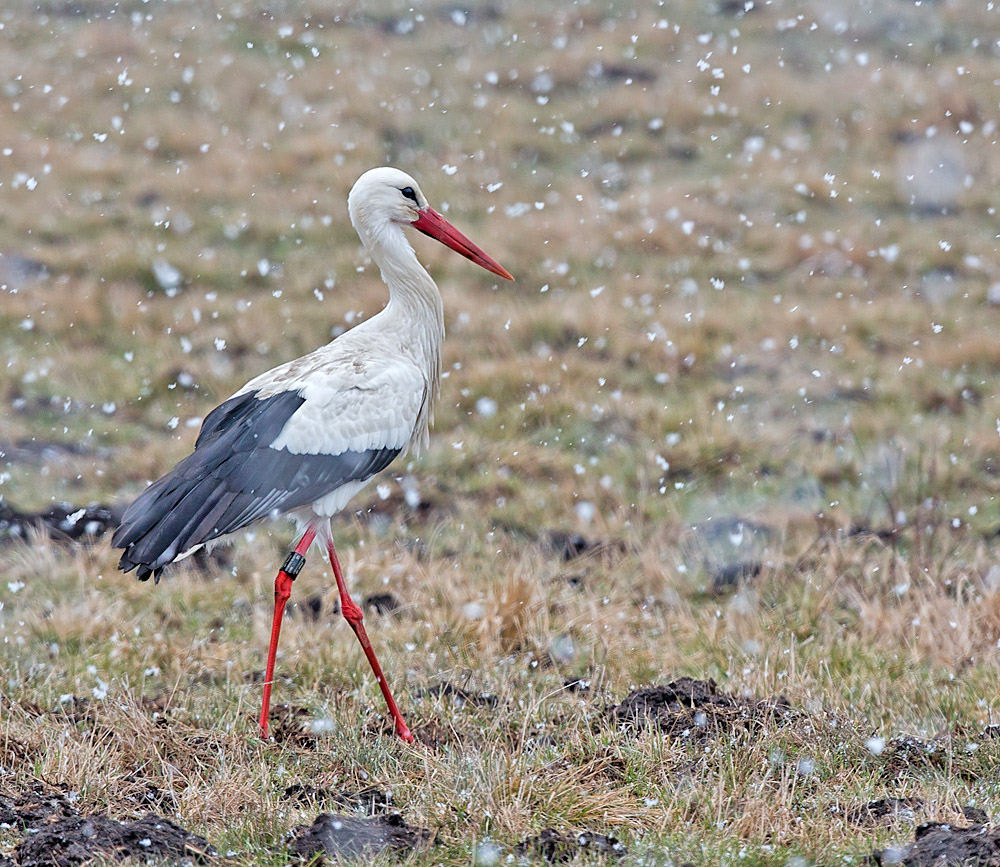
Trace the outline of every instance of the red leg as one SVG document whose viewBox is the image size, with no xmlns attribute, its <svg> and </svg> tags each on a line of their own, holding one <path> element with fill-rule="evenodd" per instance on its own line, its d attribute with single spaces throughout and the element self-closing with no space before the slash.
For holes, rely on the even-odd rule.
<svg viewBox="0 0 1000 867">
<path fill-rule="evenodd" d="M 277 574 L 275 579 L 273 620 L 264 683 L 261 714 L 259 723 L 261 737 L 266 740 L 269 736 L 269 710 L 277 648 L 284 609 L 291 593 L 292 583 L 304 564 L 304 556 L 317 532 L 311 525 L 305 532 Z"/>
<path fill-rule="evenodd" d="M 392 695 L 363 624 L 363 613 L 349 595 L 337 555 L 332 540 L 327 540 L 327 547 L 330 560 L 335 576 L 341 600 L 342 613 L 355 633 L 371 666 L 395 724 L 396 734 L 405 742 L 411 743 L 415 740 L 404 720 Z"/>
</svg>

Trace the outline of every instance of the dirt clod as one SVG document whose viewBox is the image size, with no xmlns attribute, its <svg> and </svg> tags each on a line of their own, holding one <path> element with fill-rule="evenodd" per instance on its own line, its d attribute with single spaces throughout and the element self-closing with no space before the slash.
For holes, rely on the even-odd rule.
<svg viewBox="0 0 1000 867">
<path fill-rule="evenodd" d="M 32 829 L 76 815 L 77 810 L 73 807 L 71 796 L 66 792 L 46 788 L 36 783 L 29 790 L 13 795 L 0 795 L 0 824 L 26 829 Z"/>
<path fill-rule="evenodd" d="M 592 685 L 592 680 L 588 678 L 575 677 L 564 679 L 563 686 L 566 691 L 572 693 L 586 693 L 590 692 Z"/>
<path fill-rule="evenodd" d="M 447 682 L 442 682 L 423 691 L 422 696 L 447 698 L 458 707 L 466 705 L 481 707 L 496 708 L 499 702 L 498 697 L 485 692 L 475 693 Z"/>
<path fill-rule="evenodd" d="M 538 855 L 550 863 L 562 863 L 570 861 L 581 852 L 585 852 L 609 856 L 617 859 L 624 857 L 627 853 L 625 846 L 614 837 L 588 831 L 584 831 L 576 834 L 562 834 L 548 827 L 539 834 L 518 843 L 514 850 L 515 855 L 520 856 Z"/>
<path fill-rule="evenodd" d="M 294 855 L 312 864 L 316 858 L 323 864 L 326 858 L 370 858 L 380 853 L 394 852 L 405 854 L 415 849 L 426 847 L 430 843 L 431 833 L 424 829 L 411 827 L 398 814 L 365 818 L 323 813 L 318 816 L 311 826 L 301 826 L 295 829 L 291 850 Z"/>
<path fill-rule="evenodd" d="M 949 867 L 953 865 L 974 865 L 978 867 L 1000 867 L 1000 831 L 979 825 L 960 828 L 944 823 L 933 822 L 919 825 L 915 831 L 915 842 L 901 849 L 893 848 L 873 852 L 869 862 L 876 865 L 899 864 L 905 867 Z"/>
<path fill-rule="evenodd" d="M 366 596 L 363 601 L 363 608 L 366 610 L 371 610 L 380 615 L 388 615 L 396 613 L 400 607 L 400 603 L 392 593 L 380 593 Z"/>
<path fill-rule="evenodd" d="M 95 504 L 79 507 L 64 503 L 56 504 L 43 511 L 36 513 L 22 512 L 4 503 L 0 503 L 0 539 L 29 539 L 32 532 L 39 532 L 57 541 L 77 541 L 81 539 L 96 539 L 118 526 L 121 518 L 110 506 Z"/>
<path fill-rule="evenodd" d="M 964 818 L 971 823 L 984 825 L 990 822 L 989 816 L 985 810 L 970 805 L 966 805 L 961 808 Z"/>
<path fill-rule="evenodd" d="M 438 749 L 456 740 L 457 736 L 455 730 L 432 720 L 415 725 L 412 729 L 416 742 L 432 749 Z"/>
<path fill-rule="evenodd" d="M 749 582 L 760 574 L 762 565 L 759 561 L 737 561 L 719 566 L 712 575 L 712 590 L 717 593 L 722 593 Z"/>
<path fill-rule="evenodd" d="M 222 572 L 229 571 L 232 567 L 234 559 L 233 546 L 229 545 L 219 545 L 209 551 L 204 548 L 198 549 L 190 558 L 194 566 L 201 572 L 207 575 L 212 575 Z"/>
<path fill-rule="evenodd" d="M 312 750 L 317 748 L 317 736 L 309 729 L 309 724 L 312 720 L 313 716 L 309 710 L 300 706 L 284 703 L 271 708 L 270 716 L 270 734 L 276 743 L 292 745 L 298 748 Z"/>
<path fill-rule="evenodd" d="M 178 807 L 176 798 L 172 792 L 162 789 L 146 779 L 140 773 L 133 773 L 122 778 L 123 794 L 124 800 L 135 804 L 137 811 L 142 808 L 155 810 L 162 813 L 176 814 Z"/>
<path fill-rule="evenodd" d="M 948 765 L 948 754 L 947 745 L 939 740 L 926 740 L 909 736 L 901 736 L 890 739 L 884 754 L 885 758 L 884 773 L 888 776 L 902 777 L 913 769 L 943 768 Z"/>
<path fill-rule="evenodd" d="M 289 605 L 288 614 L 295 616 L 300 616 L 309 621 L 316 622 L 320 621 L 324 612 L 323 597 L 319 594 L 315 594 L 295 601 Z M 338 613 L 335 608 L 330 614 Z"/>
<path fill-rule="evenodd" d="M 719 691 L 714 680 L 700 680 L 684 677 L 663 686 L 655 686 L 634 690 L 618 705 L 611 708 L 610 713 L 617 722 L 641 729 L 653 724 L 670 736 L 685 738 L 707 738 L 734 728 L 748 729 L 771 724 L 781 724 L 790 720 L 794 713 L 788 701 L 782 696 L 765 700 L 739 697 Z"/>
<path fill-rule="evenodd" d="M 551 552 L 565 561 L 569 561 L 588 552 L 594 545 L 584 537 L 578 534 L 554 529 L 547 534 L 546 542 Z"/>
<path fill-rule="evenodd" d="M 45 264 L 35 259 L 15 253 L 7 252 L 0 252 L 0 285 L 9 290 L 15 290 L 23 288 L 30 282 L 45 280 L 50 274 Z"/>
<path fill-rule="evenodd" d="M 912 797 L 902 798 L 886 797 L 874 800 L 866 804 L 854 807 L 846 811 L 845 818 L 848 822 L 860 825 L 872 824 L 885 820 L 890 821 L 901 818 L 907 818 L 912 819 L 914 812 L 922 808 L 925 804 L 920 798 Z"/>
<path fill-rule="evenodd" d="M 167 819 L 151 814 L 135 822 L 121 823 L 99 813 L 89 816 L 72 816 L 42 827 L 22 841 L 14 851 L 14 861 L 21 867 L 74 867 L 98 858 L 120 861 L 133 858 L 144 864 L 149 858 L 190 859 L 201 864 L 218 854 L 207 840 L 186 830 Z"/>
</svg>

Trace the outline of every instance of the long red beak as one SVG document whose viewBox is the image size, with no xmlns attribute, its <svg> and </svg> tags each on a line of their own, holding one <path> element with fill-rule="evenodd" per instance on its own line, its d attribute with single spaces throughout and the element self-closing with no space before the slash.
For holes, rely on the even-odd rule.
<svg viewBox="0 0 1000 867">
<path fill-rule="evenodd" d="M 465 236 L 448 221 L 431 207 L 428 206 L 419 210 L 419 218 L 410 224 L 417 230 L 437 240 L 489 271 L 507 280 L 515 279 L 510 273 Z"/>
</svg>

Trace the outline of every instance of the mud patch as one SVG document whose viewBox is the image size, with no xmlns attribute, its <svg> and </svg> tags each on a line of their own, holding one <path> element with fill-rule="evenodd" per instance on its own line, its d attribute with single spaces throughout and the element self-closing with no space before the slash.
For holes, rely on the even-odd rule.
<svg viewBox="0 0 1000 867">
<path fill-rule="evenodd" d="M 291 845 L 292 854 L 309 863 L 324 863 L 325 858 L 339 859 L 364 857 L 369 859 L 381 853 L 394 853 L 404 856 L 414 850 L 426 848 L 430 844 L 431 835 L 428 830 L 409 826 L 398 814 L 368 818 L 323 813 L 318 816 L 311 826 L 300 826 L 293 830 L 294 838 Z"/>
<path fill-rule="evenodd" d="M 634 690 L 619 704 L 610 709 L 610 715 L 616 723 L 640 730 L 653 726 L 673 737 L 681 738 L 704 739 L 738 728 L 750 730 L 790 722 L 796 714 L 784 696 L 767 699 L 746 698 L 720 692 L 714 680 L 700 680 L 684 677 L 663 686 L 656 686 Z"/>
<path fill-rule="evenodd" d="M 877 865 L 901 864 L 905 867 L 940 867 L 944 865 L 975 865 L 979 867 L 1000 867 L 1000 831 L 977 824 L 962 828 L 943 823 L 932 822 L 918 826 L 915 832 L 915 841 L 901 848 L 889 848 L 872 853 L 871 862 Z"/>
<path fill-rule="evenodd" d="M 21 867 L 75 867 L 97 858 L 119 861 L 134 858 L 141 864 L 151 858 L 189 859 L 202 864 L 218 853 L 205 839 L 186 830 L 167 819 L 151 814 L 135 822 L 121 823 L 99 814 L 89 816 L 72 816 L 42 827 L 21 842 L 14 851 L 14 861 Z"/>
<path fill-rule="evenodd" d="M 539 834 L 518 843 L 514 850 L 514 854 L 520 857 L 539 856 L 550 863 L 564 863 L 572 860 L 580 853 L 598 854 L 616 859 L 624 857 L 627 853 L 625 846 L 614 837 L 588 831 L 581 832 L 577 834 L 562 834 L 550 828 L 544 830 Z"/>
</svg>

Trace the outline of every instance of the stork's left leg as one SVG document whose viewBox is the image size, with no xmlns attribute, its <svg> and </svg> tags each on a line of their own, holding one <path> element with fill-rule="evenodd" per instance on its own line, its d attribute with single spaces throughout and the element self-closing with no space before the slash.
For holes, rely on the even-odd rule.
<svg viewBox="0 0 1000 867">
<path fill-rule="evenodd" d="M 414 737 L 404 720 L 392 695 L 363 624 L 363 613 L 349 595 L 332 538 L 328 537 L 326 541 L 329 557 L 335 576 L 340 596 L 342 613 L 356 635 L 371 666 L 394 721 L 396 734 L 405 742 L 414 742 Z"/>
</svg>

